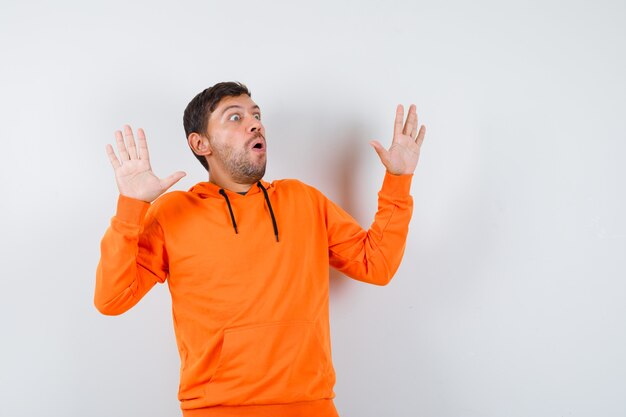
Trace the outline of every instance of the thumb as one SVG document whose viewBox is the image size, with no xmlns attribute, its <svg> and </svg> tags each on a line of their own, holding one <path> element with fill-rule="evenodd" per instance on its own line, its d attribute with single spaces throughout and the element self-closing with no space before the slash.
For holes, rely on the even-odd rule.
<svg viewBox="0 0 626 417">
<path fill-rule="evenodd" d="M 161 184 L 164 190 L 167 190 L 186 175 L 186 173 L 181 171 L 178 171 L 165 178 L 161 180 Z"/>
<path fill-rule="evenodd" d="M 374 140 L 369 142 L 369 143 L 374 149 L 378 155 L 383 165 L 387 166 L 388 162 L 388 151 L 377 141 Z"/>
</svg>

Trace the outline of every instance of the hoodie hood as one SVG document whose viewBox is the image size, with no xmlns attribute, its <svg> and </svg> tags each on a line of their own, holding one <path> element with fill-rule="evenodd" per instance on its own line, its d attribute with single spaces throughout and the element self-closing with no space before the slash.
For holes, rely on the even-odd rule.
<svg viewBox="0 0 626 417">
<path fill-rule="evenodd" d="M 228 210 L 235 235 L 238 231 L 236 217 L 231 204 L 231 199 L 239 199 L 253 196 L 260 193 L 262 194 L 268 209 L 274 232 L 275 237 L 277 244 L 279 241 L 279 235 L 277 223 L 269 195 L 273 193 L 275 188 L 273 184 L 260 180 L 248 190 L 248 192 L 244 195 L 224 189 L 213 183 L 209 182 L 202 182 L 195 185 L 188 191 L 196 194 L 201 198 L 216 198 L 223 199 Z"/>
</svg>

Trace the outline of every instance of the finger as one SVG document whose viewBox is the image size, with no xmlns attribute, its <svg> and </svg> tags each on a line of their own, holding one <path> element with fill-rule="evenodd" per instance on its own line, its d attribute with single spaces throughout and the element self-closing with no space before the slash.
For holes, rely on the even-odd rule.
<svg viewBox="0 0 626 417">
<path fill-rule="evenodd" d="M 415 123 L 413 131 L 412 137 L 417 135 L 420 132 L 417 132 L 417 128 L 419 125 L 418 120 L 419 122 L 419 118 L 416 111 L 415 116 Z M 420 128 L 421 130 L 421 127 Z"/>
<path fill-rule="evenodd" d="M 117 130 L 119 131 L 115 131 L 116 143 L 121 163 L 124 161 L 129 160 L 130 158 L 124 142 L 124 139 L 121 131 Z"/>
<path fill-rule="evenodd" d="M 145 133 L 143 129 L 139 127 L 138 132 L 138 148 L 139 156 L 138 154 L 139 159 L 145 160 L 149 160 L 149 155 Z"/>
<path fill-rule="evenodd" d="M 381 160 L 381 161 L 385 167 L 387 167 L 389 158 L 388 157 L 388 151 L 377 141 L 369 141 L 370 144 L 374 149 L 378 155 Z"/>
<path fill-rule="evenodd" d="M 110 162 L 113 168 L 116 169 L 121 166 L 121 165 L 114 152 L 113 148 L 110 144 L 106 144 L 106 152 L 108 156 Z"/>
<path fill-rule="evenodd" d="M 168 189 L 172 186 L 182 178 L 186 175 L 186 173 L 181 171 L 178 171 L 165 178 L 161 180 L 161 185 L 165 191 L 166 190 Z"/>
<path fill-rule="evenodd" d="M 415 134 L 417 123 L 416 106 L 413 104 L 411 104 L 409 110 L 406 122 L 403 131 L 404 134 L 410 136 L 411 138 L 415 137 Z"/>
<path fill-rule="evenodd" d="M 126 143 L 126 147 L 128 151 L 129 157 L 131 159 L 138 159 L 137 154 L 137 150 L 136 145 L 131 127 L 129 125 L 125 125 L 124 128 L 124 138 Z"/>
<path fill-rule="evenodd" d="M 415 142 L 420 148 L 422 144 L 425 137 L 426 129 L 426 128 L 423 124 L 420 128 L 420 129 L 416 138 Z"/>
<path fill-rule="evenodd" d="M 404 109 L 403 107 L 400 103 L 397 107 L 396 112 L 394 127 L 393 141 L 395 141 L 397 137 L 401 134 L 402 130 L 402 124 L 404 116 Z"/>
</svg>

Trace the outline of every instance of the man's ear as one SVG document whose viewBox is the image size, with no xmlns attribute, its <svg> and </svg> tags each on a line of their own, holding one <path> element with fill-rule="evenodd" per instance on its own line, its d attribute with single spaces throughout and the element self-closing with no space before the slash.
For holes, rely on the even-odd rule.
<svg viewBox="0 0 626 417">
<path fill-rule="evenodd" d="M 193 152 L 198 155 L 202 155 L 207 156 L 212 154 L 212 149 L 211 149 L 209 141 L 207 137 L 194 132 L 189 135 L 188 139 L 188 143 Z"/>
</svg>

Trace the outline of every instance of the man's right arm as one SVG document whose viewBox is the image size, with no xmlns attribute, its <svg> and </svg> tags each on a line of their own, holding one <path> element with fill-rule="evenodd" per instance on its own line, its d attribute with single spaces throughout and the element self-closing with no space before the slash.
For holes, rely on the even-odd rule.
<svg viewBox="0 0 626 417">
<path fill-rule="evenodd" d="M 121 131 L 115 131 L 119 159 L 111 145 L 107 145 L 107 153 L 113 168 L 120 195 L 118 200 L 117 211 L 101 242 L 101 258 L 97 269 L 94 302 L 98 310 L 104 314 L 111 315 L 121 314 L 133 306 L 158 282 L 163 282 L 168 275 L 167 256 L 161 227 L 152 212 L 150 203 L 186 174 L 179 171 L 161 180 L 152 172 L 145 134 L 143 130 L 139 128 L 137 145 L 131 127 L 125 124 L 123 135 Z"/>
</svg>

